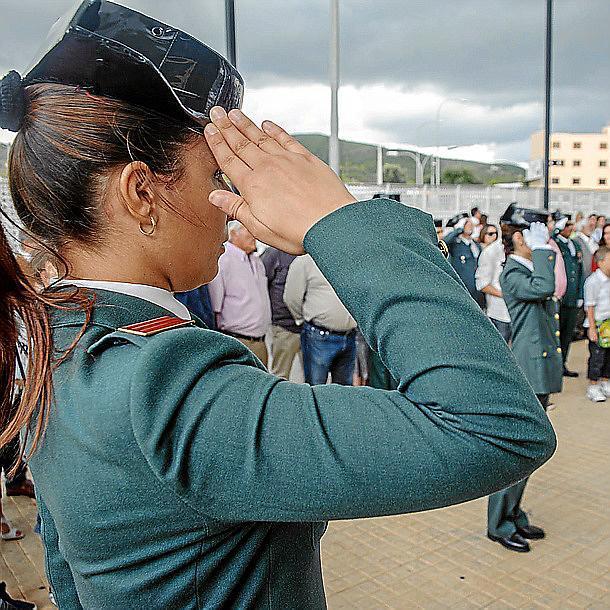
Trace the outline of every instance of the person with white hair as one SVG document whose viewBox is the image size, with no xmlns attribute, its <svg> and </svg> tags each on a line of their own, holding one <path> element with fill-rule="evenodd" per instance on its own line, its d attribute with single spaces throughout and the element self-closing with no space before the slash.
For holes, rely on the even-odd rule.
<svg viewBox="0 0 610 610">
<path fill-rule="evenodd" d="M 225 251 L 219 260 L 219 273 L 209 285 L 209 292 L 218 330 L 239 340 L 251 350 L 266 367 L 268 359 L 265 337 L 271 325 L 271 308 L 267 285 L 267 278 L 264 266 L 257 252 L 256 241 L 250 232 L 236 220 L 229 223 L 228 240 L 225 244 Z"/>
</svg>

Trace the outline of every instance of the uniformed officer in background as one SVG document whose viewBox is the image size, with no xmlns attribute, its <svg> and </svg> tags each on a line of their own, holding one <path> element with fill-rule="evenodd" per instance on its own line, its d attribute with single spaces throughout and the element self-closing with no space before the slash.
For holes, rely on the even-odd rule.
<svg viewBox="0 0 610 610">
<path fill-rule="evenodd" d="M 450 218 L 447 222 L 447 228 L 453 228 L 443 239 L 450 253 L 449 260 L 472 297 L 480 306 L 484 307 L 484 295 L 477 289 L 475 277 L 477 262 L 481 249 L 480 245 L 474 240 L 474 227 L 472 219 L 465 212 Z"/>
<path fill-rule="evenodd" d="M 578 313 L 581 309 L 583 304 L 583 292 L 585 276 L 583 266 L 583 254 L 580 244 L 571 238 L 574 228 L 574 223 L 568 214 L 559 218 L 556 222 L 553 238 L 559 248 L 564 261 L 567 283 L 566 291 L 561 300 L 560 309 L 560 327 L 563 364 L 563 375 L 567 377 L 578 377 L 578 373 L 567 368 L 567 362 L 570 345 L 573 339 L 577 321 Z"/>
<path fill-rule="evenodd" d="M 559 324 L 558 301 L 554 295 L 555 285 L 554 266 L 556 253 L 548 246 L 549 233 L 545 224 L 546 215 L 538 211 L 519 208 L 512 203 L 501 218 L 502 237 L 507 259 L 500 281 L 503 296 L 509 311 L 512 327 L 512 349 L 515 356 L 543 407 L 547 407 L 550 394 L 560 392 L 562 388 L 562 363 L 559 336 Z M 530 550 L 528 539 L 541 539 L 546 535 L 542 529 L 530 524 L 520 504 L 528 479 L 524 479 L 514 485 L 490 496 L 488 504 L 488 537 L 513 551 L 526 552 Z"/>
</svg>

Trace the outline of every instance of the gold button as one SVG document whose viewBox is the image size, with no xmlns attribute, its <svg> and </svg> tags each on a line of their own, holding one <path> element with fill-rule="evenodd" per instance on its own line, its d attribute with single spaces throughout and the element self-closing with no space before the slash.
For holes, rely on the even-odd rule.
<svg viewBox="0 0 610 610">
<path fill-rule="evenodd" d="M 555 333 L 555 334 L 558 338 L 560 336 L 560 332 L 558 329 Z"/>
<path fill-rule="evenodd" d="M 551 257 L 550 255 L 548 258 L 549 261 L 552 261 L 553 259 L 552 255 Z"/>
<path fill-rule="evenodd" d="M 558 354 L 559 353 L 563 352 L 562 351 L 562 350 L 559 346 L 557 349 Z"/>
<path fill-rule="evenodd" d="M 545 359 L 546 358 L 548 354 L 547 354 L 546 350 L 545 353 L 544 351 L 542 355 Z"/>
<path fill-rule="evenodd" d="M 554 316 L 556 320 L 559 320 L 560 317 L 558 313 L 557 312 Z"/>
</svg>

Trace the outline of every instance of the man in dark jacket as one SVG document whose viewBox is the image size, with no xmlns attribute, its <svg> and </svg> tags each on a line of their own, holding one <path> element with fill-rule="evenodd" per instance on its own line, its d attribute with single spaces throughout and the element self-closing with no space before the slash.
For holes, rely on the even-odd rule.
<svg viewBox="0 0 610 610">
<path fill-rule="evenodd" d="M 448 221 L 447 226 L 450 227 L 454 222 L 454 230 L 445 236 L 444 240 L 449 250 L 450 256 L 449 260 L 468 290 L 474 300 L 483 308 L 484 302 L 484 296 L 476 287 L 475 275 L 478 257 L 480 253 L 480 246 L 473 238 L 473 225 L 472 220 L 465 214 L 462 218 L 456 217 Z"/>
<path fill-rule="evenodd" d="M 260 256 L 267 274 L 269 295 L 271 303 L 272 316 L 271 339 L 271 372 L 281 377 L 288 379 L 293 365 L 294 359 L 299 353 L 301 348 L 300 330 L 290 312 L 283 299 L 284 290 L 289 267 L 296 257 L 281 251 L 273 247 L 270 247 Z"/>
<path fill-rule="evenodd" d="M 567 287 L 560 306 L 560 331 L 563 366 L 563 375 L 569 377 L 578 377 L 578 373 L 567 369 L 567 361 L 569 350 L 575 331 L 578 313 L 583 304 L 584 273 L 583 266 L 583 254 L 580 244 L 571 238 L 574 227 L 574 222 L 564 215 L 556 223 L 554 239 L 560 249 L 564 262 L 566 270 Z"/>
</svg>

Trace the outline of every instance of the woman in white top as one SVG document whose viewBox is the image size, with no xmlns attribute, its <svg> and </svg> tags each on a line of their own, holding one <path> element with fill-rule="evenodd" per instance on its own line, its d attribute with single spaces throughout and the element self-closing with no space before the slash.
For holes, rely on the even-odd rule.
<svg viewBox="0 0 610 610">
<path fill-rule="evenodd" d="M 478 260 L 478 266 L 475 274 L 476 288 L 485 294 L 486 306 L 486 312 L 491 321 L 498 330 L 507 343 L 510 341 L 511 333 L 509 313 L 502 296 L 499 280 L 503 267 L 505 256 L 501 241 L 497 239 L 497 228 L 493 225 L 487 225 L 481 233 L 481 245 L 483 249 Z"/>
</svg>

